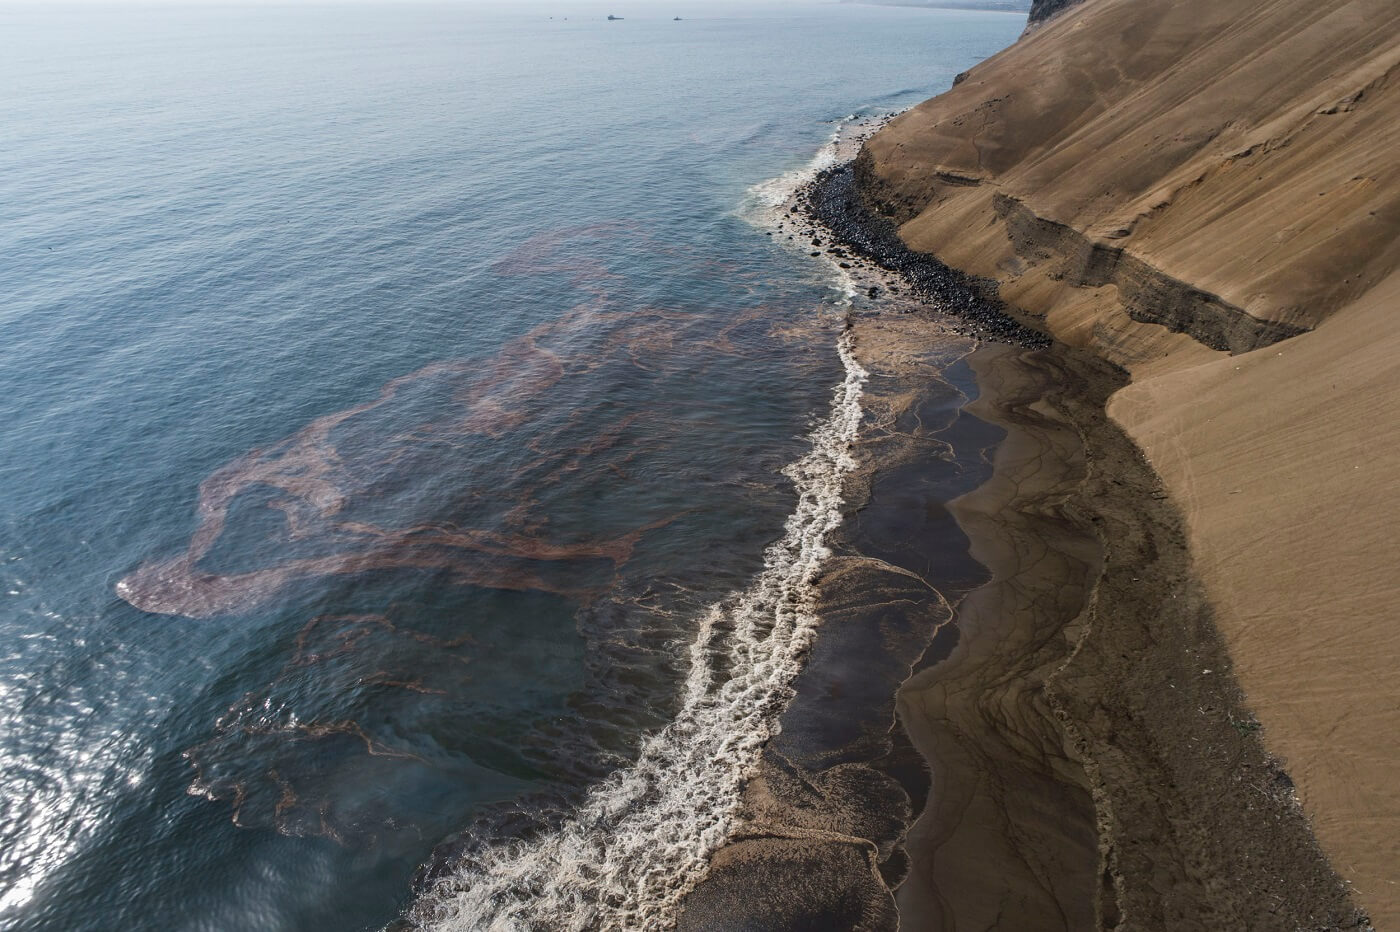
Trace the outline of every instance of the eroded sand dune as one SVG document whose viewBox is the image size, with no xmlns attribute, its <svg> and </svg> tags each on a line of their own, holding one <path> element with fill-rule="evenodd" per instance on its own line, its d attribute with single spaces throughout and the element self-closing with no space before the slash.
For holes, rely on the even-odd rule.
<svg viewBox="0 0 1400 932">
<path fill-rule="evenodd" d="M 1380 929 L 1400 924 L 1400 440 L 1400 31 L 1400 5 L 1391 0 L 1180 0 L 1086 0 L 971 72 L 949 92 L 897 119 L 868 143 L 857 166 L 861 181 L 910 246 L 998 283 L 1001 298 L 1067 343 L 1085 347 L 1128 370 L 1133 380 L 1109 400 L 1108 412 L 1146 454 L 1185 517 L 1194 565 L 1268 748 L 1285 762 L 1323 849 Z"/>
</svg>

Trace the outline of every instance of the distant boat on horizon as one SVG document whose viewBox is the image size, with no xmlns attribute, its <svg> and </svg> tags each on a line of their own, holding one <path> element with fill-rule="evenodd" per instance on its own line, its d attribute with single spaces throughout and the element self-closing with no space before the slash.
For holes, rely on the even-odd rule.
<svg viewBox="0 0 1400 932">
<path fill-rule="evenodd" d="M 608 21 L 619 21 L 623 19 L 623 17 L 613 15 L 609 15 L 607 18 Z"/>
</svg>

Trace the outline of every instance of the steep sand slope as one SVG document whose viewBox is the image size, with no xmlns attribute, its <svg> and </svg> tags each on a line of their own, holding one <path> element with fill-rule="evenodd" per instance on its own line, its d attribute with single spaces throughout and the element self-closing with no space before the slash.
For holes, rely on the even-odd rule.
<svg viewBox="0 0 1400 932">
<path fill-rule="evenodd" d="M 1400 3 L 1390 0 L 1209 0 L 1086 0 L 971 72 L 955 89 L 896 120 L 867 144 L 857 168 L 872 201 L 901 221 L 904 241 L 959 268 L 998 281 L 1001 297 L 1067 342 L 1088 347 L 1127 369 L 1134 381 L 1111 398 L 1109 412 L 1142 448 L 1187 517 L 1196 566 L 1270 749 L 1284 759 L 1323 846 L 1380 928 L 1400 926 L 1400 422 L 1400 90 Z"/>
</svg>

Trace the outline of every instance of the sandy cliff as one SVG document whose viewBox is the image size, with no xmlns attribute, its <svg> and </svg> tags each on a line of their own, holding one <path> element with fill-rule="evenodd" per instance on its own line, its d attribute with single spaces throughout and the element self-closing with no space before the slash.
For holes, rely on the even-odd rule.
<svg viewBox="0 0 1400 932">
<path fill-rule="evenodd" d="M 1400 56 L 1400 5 L 1391 0 L 1217 0 L 1085 0 L 971 72 L 954 89 L 897 119 L 865 146 L 857 171 L 871 202 L 898 221 L 906 244 L 996 283 L 1001 299 L 1069 344 L 1084 347 L 1127 370 L 1132 380 L 1109 399 L 1108 413 L 1143 450 L 1185 518 L 1195 568 L 1267 747 L 1284 761 L 1323 848 L 1380 929 L 1400 925 L 1400 465 Z"/>
</svg>

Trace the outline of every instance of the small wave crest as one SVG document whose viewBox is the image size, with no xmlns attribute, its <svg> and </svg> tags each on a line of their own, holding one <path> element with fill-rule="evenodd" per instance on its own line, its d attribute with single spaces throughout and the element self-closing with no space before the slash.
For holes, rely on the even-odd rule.
<svg viewBox="0 0 1400 932">
<path fill-rule="evenodd" d="M 890 117 L 889 111 L 853 113 L 835 121 L 835 130 L 807 163 L 782 174 L 754 185 L 747 190 L 738 210 L 739 215 L 757 227 L 772 227 L 783 212 L 792 205 L 799 190 L 820 173 L 854 157 L 869 131 Z"/>
<path fill-rule="evenodd" d="M 839 127 L 808 163 L 776 177 L 756 184 L 747 191 L 740 210 L 741 215 L 757 225 L 768 225 L 773 213 L 789 203 L 800 187 L 820 172 L 836 165 L 843 130 Z"/>
</svg>

